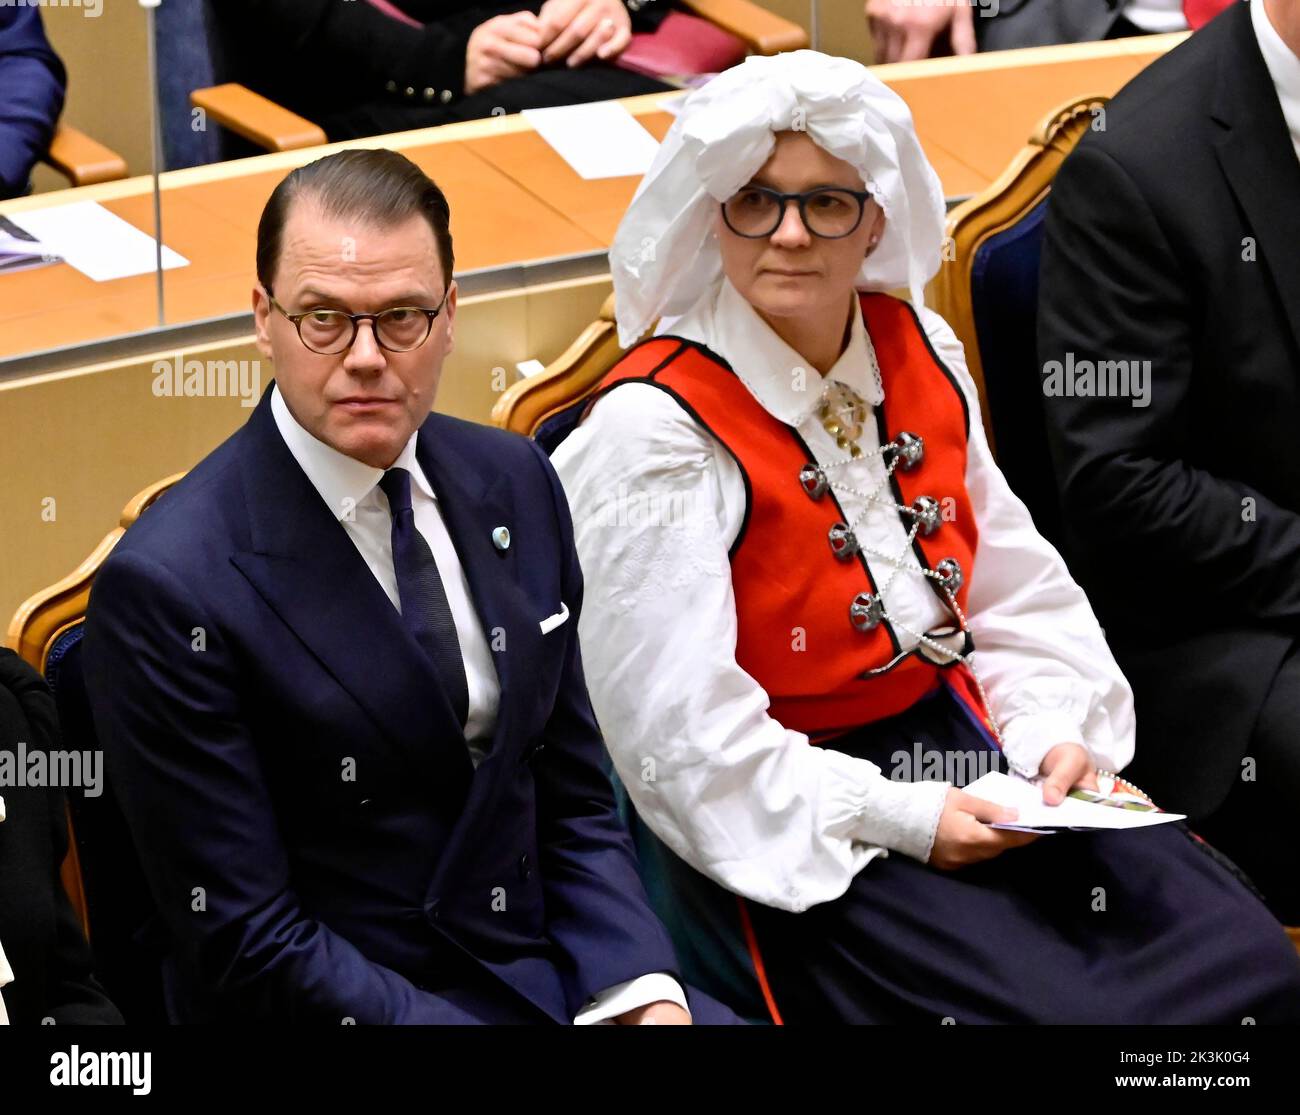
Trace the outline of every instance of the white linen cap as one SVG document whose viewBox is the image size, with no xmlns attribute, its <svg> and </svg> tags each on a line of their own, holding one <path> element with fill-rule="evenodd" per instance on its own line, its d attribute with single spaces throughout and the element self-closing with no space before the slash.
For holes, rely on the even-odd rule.
<svg viewBox="0 0 1300 1115">
<path fill-rule="evenodd" d="M 722 262 L 712 221 L 718 205 L 747 183 L 771 156 L 777 131 L 806 131 L 821 148 L 858 168 L 866 188 L 885 211 L 886 227 L 879 245 L 864 261 L 855 285 L 861 290 L 908 289 L 916 306 L 923 305 L 923 288 L 940 266 L 945 214 L 942 185 L 918 143 L 909 109 L 902 99 L 860 63 L 807 49 L 770 56 L 752 56 L 689 94 L 619 225 L 610 253 L 620 344 L 630 346 L 660 315 L 682 315 L 722 277 Z"/>
</svg>

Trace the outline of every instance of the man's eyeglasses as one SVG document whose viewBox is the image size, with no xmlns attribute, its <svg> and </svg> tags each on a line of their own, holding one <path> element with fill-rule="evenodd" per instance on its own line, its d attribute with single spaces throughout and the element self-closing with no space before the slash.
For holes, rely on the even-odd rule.
<svg viewBox="0 0 1300 1115">
<path fill-rule="evenodd" d="M 354 342 L 360 321 L 370 321 L 377 345 L 389 351 L 404 352 L 419 348 L 430 335 L 433 322 L 443 309 L 450 290 L 449 286 L 437 308 L 410 306 L 391 307 L 379 312 L 354 314 L 332 309 L 316 309 L 298 313 L 288 313 L 267 289 L 269 303 L 294 325 L 302 342 L 309 350 L 321 354 L 336 354 L 346 351 Z"/>
<path fill-rule="evenodd" d="M 770 236 L 781 225 L 788 201 L 797 201 L 802 222 L 811 234 L 824 238 L 840 238 L 850 235 L 861 223 L 866 201 L 871 198 L 870 192 L 838 187 L 823 187 L 800 193 L 784 193 L 766 187 L 746 186 L 721 205 L 724 221 L 733 232 L 745 238 L 760 238 Z"/>
</svg>

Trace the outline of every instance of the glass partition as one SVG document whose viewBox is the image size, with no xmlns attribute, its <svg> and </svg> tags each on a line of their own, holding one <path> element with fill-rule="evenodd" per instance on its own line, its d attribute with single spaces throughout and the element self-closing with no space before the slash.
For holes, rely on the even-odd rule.
<svg viewBox="0 0 1300 1115">
<path fill-rule="evenodd" d="M 136 0 L 62 0 L 57 4 L 14 4 L 0 8 L 0 88 L 21 85 L 37 116 L 62 110 L 48 156 L 32 166 L 22 153 L 40 151 L 45 137 L 40 127 L 27 131 L 20 120 L 4 122 L 6 96 L 0 94 L 0 125 L 8 129 L 0 146 L 7 153 L 0 228 L 0 360 L 155 327 L 159 320 L 153 228 L 154 216 L 146 13 Z"/>
</svg>

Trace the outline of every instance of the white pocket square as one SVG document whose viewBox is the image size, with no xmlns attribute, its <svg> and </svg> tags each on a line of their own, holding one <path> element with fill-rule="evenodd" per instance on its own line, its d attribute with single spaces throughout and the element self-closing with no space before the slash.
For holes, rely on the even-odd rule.
<svg viewBox="0 0 1300 1115">
<path fill-rule="evenodd" d="M 542 634 L 548 633 L 567 621 L 569 617 L 569 611 L 566 603 L 562 602 L 562 610 L 540 621 L 540 630 Z"/>
</svg>

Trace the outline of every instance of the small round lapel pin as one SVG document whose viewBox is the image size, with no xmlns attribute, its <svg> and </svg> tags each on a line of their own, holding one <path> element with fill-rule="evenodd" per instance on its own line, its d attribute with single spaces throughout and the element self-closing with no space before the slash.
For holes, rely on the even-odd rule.
<svg viewBox="0 0 1300 1115">
<path fill-rule="evenodd" d="M 508 528 L 504 526 L 497 526 L 492 533 L 492 539 L 495 547 L 500 551 L 506 551 L 510 545 L 510 532 Z"/>
</svg>

